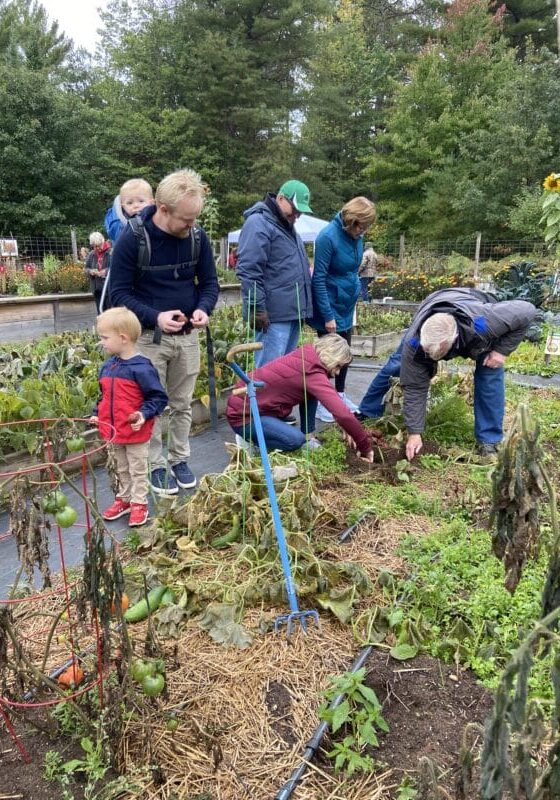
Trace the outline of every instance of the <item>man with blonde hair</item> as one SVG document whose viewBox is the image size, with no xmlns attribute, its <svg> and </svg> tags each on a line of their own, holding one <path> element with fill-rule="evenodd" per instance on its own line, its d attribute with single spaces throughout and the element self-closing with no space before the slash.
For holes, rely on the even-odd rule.
<svg viewBox="0 0 560 800">
<path fill-rule="evenodd" d="M 200 176 L 192 170 L 184 169 L 166 176 L 157 187 L 154 203 L 141 211 L 121 234 L 114 248 L 111 273 L 111 298 L 113 305 L 124 305 L 136 314 L 142 324 L 142 334 L 138 342 L 138 349 L 151 360 L 158 372 L 169 397 L 169 433 L 167 458 L 162 451 L 161 421 L 156 422 L 150 444 L 151 486 L 155 493 L 163 495 L 177 494 L 179 488 L 193 488 L 197 481 L 188 464 L 192 397 L 200 365 L 198 331 L 206 326 L 218 297 L 218 285 L 212 247 L 203 229 L 196 227 L 196 220 L 202 210 L 207 189 Z"/>
<path fill-rule="evenodd" d="M 384 411 L 384 399 L 393 377 L 400 377 L 404 395 L 404 416 L 408 434 L 406 454 L 409 461 L 421 450 L 430 382 L 437 369 L 437 361 L 461 357 L 473 359 L 476 363 L 474 375 L 474 411 L 475 433 L 479 452 L 483 455 L 494 454 L 503 437 L 503 421 L 505 400 L 504 364 L 506 358 L 521 342 L 537 311 L 531 303 L 520 300 L 497 302 L 495 297 L 479 290 L 458 288 L 435 291 L 421 304 L 397 351 L 393 353 L 371 384 L 360 404 L 358 419 L 381 417 Z"/>
</svg>

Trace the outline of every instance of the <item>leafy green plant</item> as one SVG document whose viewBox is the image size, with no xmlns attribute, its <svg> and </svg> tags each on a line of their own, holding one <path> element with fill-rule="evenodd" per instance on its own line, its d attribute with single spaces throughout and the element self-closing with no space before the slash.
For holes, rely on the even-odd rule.
<svg viewBox="0 0 560 800">
<path fill-rule="evenodd" d="M 520 299 L 528 301 L 539 307 L 543 305 L 552 283 L 552 276 L 545 274 L 542 270 L 538 270 L 536 262 L 526 261 L 511 263 L 504 269 L 495 274 L 494 281 L 496 288 L 495 293 L 499 301 L 515 299 Z"/>
<path fill-rule="evenodd" d="M 407 312 L 397 311 L 384 311 L 379 308 L 360 303 L 357 308 L 357 331 L 359 335 L 374 335 L 391 332 L 400 331 L 408 327 L 412 319 L 412 314 Z"/>
<path fill-rule="evenodd" d="M 335 772 L 345 771 L 350 775 L 357 771 L 370 772 L 374 769 L 374 761 L 366 751 L 366 747 L 379 747 L 378 731 L 388 732 L 389 728 L 381 713 L 382 707 L 373 689 L 364 684 L 366 669 L 363 667 L 355 672 L 347 672 L 340 676 L 331 678 L 331 684 L 323 694 L 325 701 L 319 712 L 320 719 L 328 723 L 333 735 L 342 729 L 347 732 L 341 742 L 333 741 L 333 748 L 327 755 L 334 760 Z M 333 702 L 340 694 L 345 698 L 337 706 Z"/>
<path fill-rule="evenodd" d="M 60 261 L 56 256 L 51 253 L 48 254 L 43 257 L 43 268 L 44 272 L 48 275 L 54 273 L 58 269 L 60 265 Z"/>
</svg>

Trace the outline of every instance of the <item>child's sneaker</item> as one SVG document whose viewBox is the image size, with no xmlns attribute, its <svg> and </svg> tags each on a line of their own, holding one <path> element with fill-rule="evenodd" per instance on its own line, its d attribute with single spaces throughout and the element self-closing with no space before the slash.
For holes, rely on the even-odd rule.
<svg viewBox="0 0 560 800">
<path fill-rule="evenodd" d="M 148 504 L 132 503 L 130 507 L 129 527 L 141 526 L 145 524 L 148 518 L 149 514 Z"/>
<path fill-rule="evenodd" d="M 102 512 L 103 519 L 110 521 L 115 520 L 131 512 L 131 506 L 129 502 L 126 502 L 117 497 L 111 505 Z"/>
</svg>

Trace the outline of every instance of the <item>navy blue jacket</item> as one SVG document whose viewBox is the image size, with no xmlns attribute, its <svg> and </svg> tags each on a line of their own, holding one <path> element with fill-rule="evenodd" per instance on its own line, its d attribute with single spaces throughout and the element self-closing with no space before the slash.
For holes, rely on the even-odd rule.
<svg viewBox="0 0 560 800">
<path fill-rule="evenodd" d="M 113 439 L 114 444 L 129 444 L 149 441 L 156 416 L 162 415 L 168 401 L 168 397 L 161 383 L 158 372 L 148 358 L 139 353 L 128 359 L 122 359 L 114 354 L 101 367 L 99 381 L 102 395 L 94 414 L 99 418 L 99 432 L 103 439 Z M 129 419 L 129 415 L 140 410 L 147 422 L 137 431 L 133 431 Z"/>
<path fill-rule="evenodd" d="M 164 232 L 154 224 L 152 219 L 156 209 L 155 205 L 145 208 L 140 213 L 150 238 L 151 246 L 150 268 L 169 265 L 169 269 L 143 270 L 138 269 L 138 243 L 131 227 L 127 226 L 120 234 L 113 250 L 111 266 L 111 301 L 113 306 L 125 306 L 135 313 L 144 328 L 154 329 L 156 325 L 159 312 L 180 309 L 189 320 L 196 308 L 210 314 L 216 305 L 219 290 L 213 254 L 208 237 L 200 228 L 201 244 L 197 266 L 180 266 L 191 261 L 191 237 L 182 239 Z"/>
<path fill-rule="evenodd" d="M 260 201 L 244 212 L 245 220 L 239 239 L 238 258 L 236 272 L 241 282 L 244 310 L 245 315 L 249 304 L 258 311 L 266 310 L 271 322 L 284 322 L 307 318 L 312 315 L 311 281 L 309 263 L 301 237 L 282 216 L 276 204 L 275 195 L 268 194 L 264 202 Z"/>
<path fill-rule="evenodd" d="M 315 244 L 314 270 L 312 281 L 314 316 L 308 321 L 311 326 L 321 331 L 325 330 L 325 322 L 335 319 L 337 331 L 346 331 L 351 329 L 354 310 L 360 291 L 358 272 L 363 256 L 363 239 L 360 235 L 356 240 L 345 231 L 340 212 L 330 223 L 320 231 Z"/>
</svg>

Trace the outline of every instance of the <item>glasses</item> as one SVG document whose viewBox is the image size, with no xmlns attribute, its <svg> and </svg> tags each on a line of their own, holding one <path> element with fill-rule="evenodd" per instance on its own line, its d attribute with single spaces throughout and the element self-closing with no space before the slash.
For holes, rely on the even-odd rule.
<svg viewBox="0 0 560 800">
<path fill-rule="evenodd" d="M 297 218 L 301 217 L 302 212 L 297 209 L 293 202 L 293 201 L 288 198 L 286 198 L 288 201 L 290 205 L 292 210 L 292 214 Z"/>
<path fill-rule="evenodd" d="M 360 223 L 356 221 L 355 223 L 354 221 L 354 226 L 359 233 L 363 234 L 368 230 L 369 226 L 370 225 Z"/>
</svg>

